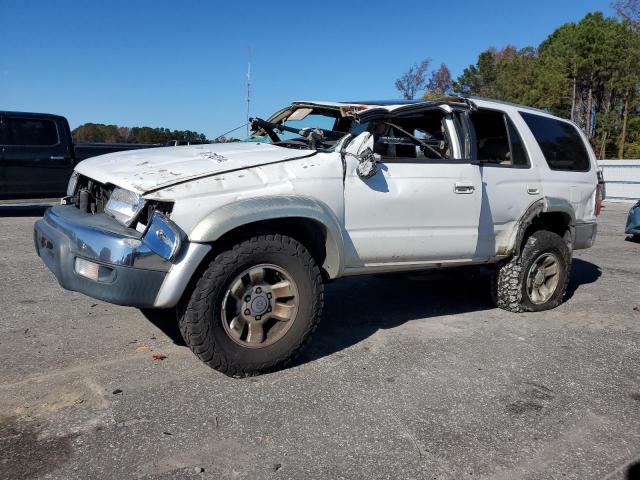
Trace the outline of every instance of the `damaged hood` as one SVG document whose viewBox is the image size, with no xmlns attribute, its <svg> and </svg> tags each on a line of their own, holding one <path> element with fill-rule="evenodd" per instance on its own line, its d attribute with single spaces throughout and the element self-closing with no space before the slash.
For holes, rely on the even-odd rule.
<svg viewBox="0 0 640 480">
<path fill-rule="evenodd" d="M 311 156 L 317 152 L 313 150 L 294 150 L 268 144 L 235 142 L 232 143 L 169 147 L 124 151 L 94 157 L 81 162 L 75 167 L 78 173 L 102 183 L 111 184 L 142 194 L 167 187 L 185 181 L 223 173 L 230 171 Z"/>
</svg>

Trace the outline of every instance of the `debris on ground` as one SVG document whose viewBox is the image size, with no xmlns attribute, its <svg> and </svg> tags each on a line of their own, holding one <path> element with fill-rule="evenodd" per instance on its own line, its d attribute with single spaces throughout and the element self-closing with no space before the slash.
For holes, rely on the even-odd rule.
<svg viewBox="0 0 640 480">
<path fill-rule="evenodd" d="M 145 345 L 142 345 L 136 348 L 136 352 L 141 353 L 146 353 L 150 351 L 149 347 Z"/>
<path fill-rule="evenodd" d="M 114 390 L 113 390 L 112 394 L 117 395 L 117 394 L 121 394 L 123 391 L 124 390 L 118 388 Z"/>
<path fill-rule="evenodd" d="M 633 308 L 634 311 L 636 311 L 640 312 L 640 305 L 635 305 Z"/>
<path fill-rule="evenodd" d="M 159 360 L 159 361 L 163 360 L 167 358 L 167 356 L 161 353 L 156 354 L 152 355 L 152 358 L 155 360 Z"/>
</svg>

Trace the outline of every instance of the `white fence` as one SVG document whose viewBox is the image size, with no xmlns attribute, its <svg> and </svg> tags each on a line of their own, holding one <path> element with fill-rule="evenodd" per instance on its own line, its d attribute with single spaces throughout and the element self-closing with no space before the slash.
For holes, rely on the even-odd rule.
<svg viewBox="0 0 640 480">
<path fill-rule="evenodd" d="M 603 170 L 603 174 L 606 185 L 606 200 L 610 201 L 625 202 L 634 202 L 640 199 L 640 160 L 599 160 L 598 164 Z"/>
</svg>

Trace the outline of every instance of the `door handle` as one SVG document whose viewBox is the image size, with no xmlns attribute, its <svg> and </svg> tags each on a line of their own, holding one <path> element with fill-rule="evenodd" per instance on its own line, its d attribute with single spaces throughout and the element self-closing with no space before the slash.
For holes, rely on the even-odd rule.
<svg viewBox="0 0 640 480">
<path fill-rule="evenodd" d="M 63 160 L 67 157 L 63 156 L 58 156 L 52 155 L 51 157 L 50 155 L 50 160 Z"/>
<path fill-rule="evenodd" d="M 470 183 L 466 183 L 456 182 L 455 185 L 454 192 L 457 194 L 471 194 L 475 191 L 475 187 L 474 185 Z"/>
<path fill-rule="evenodd" d="M 530 195 L 537 195 L 540 193 L 540 189 L 536 186 L 527 185 L 527 193 Z"/>
</svg>

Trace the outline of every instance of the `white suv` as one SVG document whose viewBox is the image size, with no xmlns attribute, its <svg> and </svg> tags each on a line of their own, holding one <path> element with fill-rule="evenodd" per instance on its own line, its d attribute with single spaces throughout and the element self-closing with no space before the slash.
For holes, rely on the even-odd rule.
<svg viewBox="0 0 640 480">
<path fill-rule="evenodd" d="M 143 308 L 174 309 L 186 343 L 206 364 L 232 375 L 248 375 L 284 366 L 300 351 L 321 318 L 324 281 L 350 275 L 417 270 L 474 264 L 494 266 L 492 293 L 497 306 L 514 312 L 546 310 L 560 304 L 568 282 L 573 250 L 593 245 L 600 199 L 595 157 L 584 134 L 572 123 L 527 107 L 486 100 L 448 97 L 432 102 L 296 102 L 266 119 L 252 119 L 252 135 L 243 142 L 175 147 L 114 153 L 80 162 L 71 178 L 65 204 L 51 208 L 35 226 L 36 249 L 62 286 L 110 302 Z"/>
</svg>

